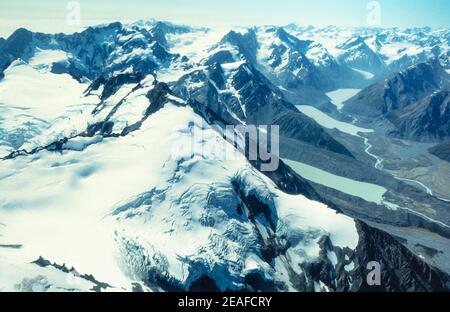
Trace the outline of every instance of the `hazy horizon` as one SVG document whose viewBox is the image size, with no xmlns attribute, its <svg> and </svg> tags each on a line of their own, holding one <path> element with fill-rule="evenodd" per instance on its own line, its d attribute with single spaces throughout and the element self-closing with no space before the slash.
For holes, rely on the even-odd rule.
<svg viewBox="0 0 450 312">
<path fill-rule="evenodd" d="M 396 27 L 403 28 L 428 26 L 434 28 L 450 27 L 450 23 L 446 13 L 450 11 L 450 1 L 444 0 L 434 0 L 426 1 L 416 0 L 378 1 L 356 0 L 345 0 L 341 1 L 325 0 L 313 3 L 305 1 L 293 0 L 281 0 L 277 1 L 265 0 L 250 0 L 246 1 L 230 0 L 220 3 L 203 0 L 198 0 L 190 4 L 180 0 L 167 0 L 163 3 L 143 0 L 130 0 L 126 3 L 122 3 L 103 0 L 86 0 L 72 1 L 46 0 L 30 3 L 24 0 L 9 1 L 0 0 L 0 36 L 7 37 L 16 29 L 22 27 L 35 31 L 54 33 L 59 31 L 68 33 L 80 31 L 90 26 L 118 21 L 128 23 L 133 21 L 154 19 L 196 26 L 223 27 L 263 25 L 285 25 L 291 23 L 321 27 L 332 25 L 343 27 L 352 27 L 375 26 L 383 28 L 389 28 Z M 378 22 L 374 25 L 368 24 L 369 15 L 378 15 Z M 68 18 L 77 14 L 80 18 L 79 23 L 67 23 Z"/>
</svg>

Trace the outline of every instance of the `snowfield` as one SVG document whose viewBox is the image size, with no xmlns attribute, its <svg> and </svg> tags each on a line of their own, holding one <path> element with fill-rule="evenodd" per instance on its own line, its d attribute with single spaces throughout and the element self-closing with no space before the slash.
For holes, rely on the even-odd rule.
<svg viewBox="0 0 450 312">
<path fill-rule="evenodd" d="M 239 286 L 239 276 L 249 271 L 260 270 L 273 275 L 277 274 L 258 255 L 256 234 L 245 216 L 237 214 L 238 199 L 233 187 L 233 181 L 241 181 L 244 192 L 254 193 L 275 210 L 278 220 L 277 231 L 288 236 L 308 232 L 307 238 L 291 248 L 289 254 L 300 262 L 319 256 L 317 242 L 323 235 L 329 234 L 337 246 L 355 248 L 358 240 L 353 220 L 339 215 L 321 204 L 309 201 L 302 196 L 289 196 L 278 191 L 272 182 L 253 169 L 236 150 L 233 161 L 219 161 L 221 137 L 204 123 L 189 107 L 168 106 L 149 118 L 141 130 L 127 136 L 100 141 L 83 149 L 67 150 L 59 154 L 45 151 L 35 155 L 1 162 L 0 195 L 0 217 L 5 225 L 2 229 L 1 244 L 21 244 L 22 248 L 7 251 L 14 256 L 17 276 L 0 274 L 0 281 L 32 277 L 37 271 L 30 270 L 30 263 L 41 256 L 53 262 L 75 268 L 81 274 L 92 274 L 98 280 L 109 284 L 116 288 L 129 290 L 133 281 L 141 281 L 144 267 L 153 264 L 178 281 L 186 285 L 197 277 L 193 266 L 209 266 L 202 269 L 216 275 L 225 289 Z M 194 144 L 194 151 L 204 151 L 198 155 L 188 153 L 186 149 L 177 149 L 186 144 Z M 204 135 L 196 142 L 194 134 L 197 129 Z M 263 218 L 259 222 L 264 232 L 268 222 Z M 232 262 L 233 272 L 225 269 Z"/>
<path fill-rule="evenodd" d="M 13 151 L 21 149 L 31 149 L 35 147 L 45 145 L 55 141 L 57 137 L 64 135 L 69 136 L 73 132 L 86 126 L 85 116 L 82 115 L 87 111 L 86 107 L 91 107 L 98 102 L 98 98 L 94 96 L 88 97 L 83 97 L 83 93 L 90 85 L 79 83 L 67 74 L 54 74 L 50 72 L 48 67 L 55 61 L 59 61 L 65 57 L 63 51 L 40 51 L 27 63 L 19 59 L 11 64 L 5 72 L 5 77 L 0 84 L 0 157 L 6 156 Z"/>
</svg>

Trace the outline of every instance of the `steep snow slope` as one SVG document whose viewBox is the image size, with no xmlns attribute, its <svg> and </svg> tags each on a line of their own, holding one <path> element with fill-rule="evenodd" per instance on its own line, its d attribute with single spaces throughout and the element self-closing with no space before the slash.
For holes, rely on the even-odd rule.
<svg viewBox="0 0 450 312">
<path fill-rule="evenodd" d="M 156 270 L 169 281 L 186 289 L 203 274 L 212 277 L 221 289 L 238 289 L 244 286 L 242 277 L 251 272 L 259 272 L 268 279 L 286 283 L 290 289 L 289 277 L 279 275 L 290 267 L 318 257 L 320 249 L 317 244 L 323 235 L 329 235 L 335 246 L 356 248 L 358 238 L 353 220 L 337 215 L 324 205 L 312 202 L 301 196 L 289 196 L 276 190 L 272 182 L 253 169 L 239 152 L 232 151 L 231 160 L 220 161 L 225 144 L 220 135 L 215 132 L 188 108 L 183 108 L 168 104 L 164 109 L 150 117 L 140 130 L 124 137 L 114 138 L 92 145 L 81 151 L 64 151 L 60 154 L 45 151 L 35 155 L 1 162 L 2 175 L 0 185 L 2 190 L 0 214 L 4 225 L 1 243 L 20 244 L 21 248 L 12 251 L 17 265 L 23 264 L 23 278 L 34 277 L 26 267 L 41 256 L 53 262 L 76 268 L 82 274 L 92 274 L 97 279 L 118 288 L 130 289 L 132 281 L 145 281 L 149 272 Z M 273 235 L 290 237 L 301 233 L 305 237 L 289 248 L 289 254 L 296 259 L 295 263 L 279 264 L 280 270 L 275 270 L 261 257 L 261 244 L 268 242 Z M 245 210 L 241 197 L 252 196 L 270 211 L 258 212 Z"/>
<path fill-rule="evenodd" d="M 61 125 L 60 131 L 70 131 L 69 124 L 76 123 L 75 119 L 82 119 L 81 113 L 85 107 L 93 106 L 99 99 L 95 97 L 83 97 L 83 93 L 89 85 L 80 83 L 65 74 L 59 75 L 49 72 L 48 66 L 57 60 L 67 58 L 63 51 L 39 51 L 28 63 L 18 60 L 11 64 L 5 72 L 5 77 L 0 83 L 0 157 L 4 157 L 13 151 L 24 148 L 30 145 L 36 146 L 48 144 L 56 139 L 49 132 L 49 128 L 56 128 L 57 124 Z"/>
<path fill-rule="evenodd" d="M 5 191 L 0 198 L 0 216 L 2 221 L 1 252 L 0 265 L 11 269 L 11 260 L 16 271 L 2 270 L 0 274 L 1 288 L 19 290 L 25 287 L 48 290 L 80 290 L 93 289 L 109 291 L 137 289 L 162 290 L 214 289 L 225 290 L 355 290 L 362 285 L 350 282 L 360 277 L 361 272 L 338 269 L 360 260 L 361 234 L 352 219 L 338 214 L 325 205 L 297 196 L 284 194 L 267 178 L 254 169 L 240 153 L 228 144 L 190 108 L 173 102 L 149 116 L 139 129 L 124 136 L 111 137 L 84 147 L 82 137 L 69 140 L 59 153 L 45 151 L 0 162 L 0 188 Z M 318 261 L 328 273 L 324 276 L 317 275 L 310 265 Z M 67 269 L 72 266 L 79 274 L 74 276 Z M 330 252 L 339 254 L 339 258 L 327 257 Z"/>
</svg>

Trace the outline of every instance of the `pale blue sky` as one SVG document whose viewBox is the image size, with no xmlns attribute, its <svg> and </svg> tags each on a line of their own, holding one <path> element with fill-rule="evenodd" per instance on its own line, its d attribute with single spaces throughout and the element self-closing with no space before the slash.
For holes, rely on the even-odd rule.
<svg viewBox="0 0 450 312">
<path fill-rule="evenodd" d="M 151 18 L 189 24 L 215 26 L 276 24 L 281 25 L 293 22 L 303 25 L 309 24 L 323 26 L 332 24 L 342 26 L 360 26 L 367 25 L 367 4 L 370 0 L 217 0 L 79 0 L 81 7 L 82 26 L 118 20 L 123 21 L 131 21 Z M 21 0 L 0 0 L 0 36 L 7 36 L 16 28 L 22 26 L 38 31 L 52 32 L 63 31 L 78 31 L 77 27 L 66 23 L 67 10 L 66 6 L 71 1 L 61 0 L 41 0 L 37 1 Z M 450 10 L 450 0 L 379 0 L 381 7 L 381 21 L 383 27 L 412 27 L 417 26 L 450 27 L 450 21 L 448 17 Z"/>
</svg>

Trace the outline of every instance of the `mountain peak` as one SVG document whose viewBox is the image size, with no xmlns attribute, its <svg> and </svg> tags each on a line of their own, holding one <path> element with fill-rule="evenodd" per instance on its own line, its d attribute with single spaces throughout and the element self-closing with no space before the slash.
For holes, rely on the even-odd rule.
<svg viewBox="0 0 450 312">
<path fill-rule="evenodd" d="M 18 46 L 16 45 L 23 46 L 24 44 L 28 44 L 31 40 L 32 36 L 33 33 L 27 29 L 23 28 L 19 28 L 10 35 L 6 40 L 4 44 L 5 44 L 5 50 L 7 46 L 10 49 L 14 49 L 14 46 Z"/>
<path fill-rule="evenodd" d="M 343 49 L 348 49 L 361 46 L 366 45 L 365 40 L 364 38 L 360 36 L 356 36 L 356 37 L 348 39 L 347 41 L 340 45 L 338 45 L 338 48 Z"/>
<path fill-rule="evenodd" d="M 235 30 L 230 31 L 221 39 L 220 44 L 230 44 L 236 48 L 246 59 L 252 62 L 255 60 L 257 51 L 259 45 L 256 34 L 254 29 L 249 28 L 242 32 Z"/>
<path fill-rule="evenodd" d="M 436 89 L 440 88 L 449 80 L 449 76 L 442 66 L 440 62 L 437 58 L 433 58 L 433 59 L 417 64 L 411 66 L 405 70 L 397 74 L 393 74 L 388 81 L 391 83 L 400 78 L 407 81 L 403 83 L 408 83 L 415 87 L 415 91 L 420 91 L 426 88 L 434 87 Z"/>
<path fill-rule="evenodd" d="M 156 29 L 166 34 L 181 34 L 189 32 L 195 30 L 202 30 L 206 31 L 209 28 L 205 27 L 196 28 L 188 25 L 173 23 L 172 22 L 153 19 L 147 20 L 139 20 L 128 25 L 149 30 L 152 29 Z"/>
<path fill-rule="evenodd" d="M 123 28 L 123 24 L 120 22 L 112 22 L 112 23 L 96 25 L 97 26 L 92 26 L 88 27 L 85 31 L 100 31 L 109 30 L 113 30 L 117 31 Z"/>
<path fill-rule="evenodd" d="M 2 76 L 3 70 L 14 60 L 21 56 L 27 49 L 32 42 L 33 34 L 32 32 L 24 28 L 19 28 L 7 39 L 0 43 L 0 79 Z"/>
</svg>

